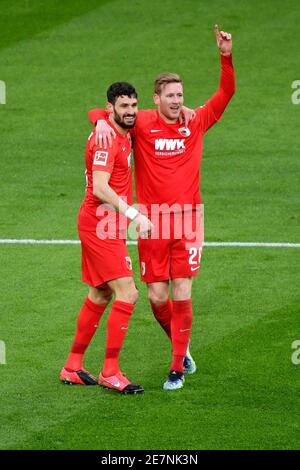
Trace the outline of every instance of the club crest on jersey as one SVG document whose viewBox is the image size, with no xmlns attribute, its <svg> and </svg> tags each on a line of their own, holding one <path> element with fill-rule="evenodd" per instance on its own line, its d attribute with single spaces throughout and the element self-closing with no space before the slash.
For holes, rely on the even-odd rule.
<svg viewBox="0 0 300 470">
<path fill-rule="evenodd" d="M 96 165 L 106 166 L 108 157 L 108 152 L 102 151 L 96 151 L 94 157 L 94 159 L 93 164 Z"/>
<path fill-rule="evenodd" d="M 181 135 L 185 137 L 189 137 L 191 134 L 191 132 L 189 128 L 185 127 L 182 127 L 178 129 L 178 131 Z"/>
<path fill-rule="evenodd" d="M 130 257 L 125 257 L 126 263 L 127 268 L 130 270 L 132 270 L 132 262 Z"/>
</svg>

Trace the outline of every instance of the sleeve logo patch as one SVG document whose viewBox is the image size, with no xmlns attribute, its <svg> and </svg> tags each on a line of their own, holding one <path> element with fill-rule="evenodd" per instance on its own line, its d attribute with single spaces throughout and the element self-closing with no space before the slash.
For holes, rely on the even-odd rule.
<svg viewBox="0 0 300 470">
<path fill-rule="evenodd" d="M 96 165 L 106 166 L 108 158 L 108 152 L 102 151 L 96 151 L 94 157 L 94 159 L 93 164 Z"/>
</svg>

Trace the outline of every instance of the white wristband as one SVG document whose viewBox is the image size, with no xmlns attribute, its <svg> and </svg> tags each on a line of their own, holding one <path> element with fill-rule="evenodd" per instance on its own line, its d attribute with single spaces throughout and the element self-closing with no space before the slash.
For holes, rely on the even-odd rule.
<svg viewBox="0 0 300 470">
<path fill-rule="evenodd" d="M 131 206 L 129 206 L 126 211 L 125 214 L 125 216 L 129 218 L 131 220 L 132 220 L 139 214 L 138 210 Z"/>
</svg>

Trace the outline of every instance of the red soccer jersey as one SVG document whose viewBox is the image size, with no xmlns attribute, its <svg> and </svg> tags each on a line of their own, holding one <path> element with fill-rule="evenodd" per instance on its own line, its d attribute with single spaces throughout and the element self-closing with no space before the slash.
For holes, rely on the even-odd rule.
<svg viewBox="0 0 300 470">
<path fill-rule="evenodd" d="M 81 207 L 79 221 L 81 229 L 91 230 L 95 230 L 95 226 L 99 219 L 96 215 L 97 210 L 102 201 L 97 198 L 93 193 L 93 171 L 100 171 L 109 172 L 111 175 L 109 180 L 109 184 L 112 189 L 130 205 L 133 203 L 132 175 L 131 162 L 131 151 L 132 147 L 130 134 L 123 136 L 114 128 L 117 136 L 114 140 L 112 148 L 104 149 L 95 144 L 95 131 L 90 135 L 87 143 L 85 159 L 86 163 L 86 195 Z"/>
<path fill-rule="evenodd" d="M 135 127 L 131 132 L 133 140 L 135 163 L 135 178 L 138 203 L 148 207 L 152 204 L 178 204 L 181 208 L 186 204 L 194 206 L 201 202 L 200 189 L 200 167 L 202 156 L 203 135 L 221 116 L 233 94 L 235 89 L 233 65 L 231 56 L 221 56 L 221 77 L 219 90 L 203 106 L 196 109 L 196 116 L 187 127 L 178 123 L 170 124 L 166 123 L 157 110 L 145 110 L 139 111 Z M 95 123 L 97 119 L 103 119 L 103 111 L 97 110 L 90 113 L 91 120 Z"/>
</svg>

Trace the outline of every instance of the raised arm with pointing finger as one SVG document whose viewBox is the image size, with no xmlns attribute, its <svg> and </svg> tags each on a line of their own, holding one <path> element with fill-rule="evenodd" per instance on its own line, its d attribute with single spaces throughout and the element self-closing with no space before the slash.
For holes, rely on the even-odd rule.
<svg viewBox="0 0 300 470">
<path fill-rule="evenodd" d="M 217 23 L 214 28 L 217 45 L 220 50 L 221 70 L 220 82 L 218 91 L 206 102 L 204 106 L 200 107 L 200 115 L 203 132 L 206 132 L 214 123 L 220 119 L 224 111 L 235 91 L 235 83 L 234 70 L 232 62 L 232 43 L 231 34 L 223 31 L 219 32 Z"/>
<path fill-rule="evenodd" d="M 232 61 L 232 39 L 231 34 L 223 31 L 220 32 L 217 24 L 214 24 L 214 30 L 217 46 L 220 50 L 221 66 L 221 73 L 219 89 L 206 104 L 202 107 L 203 111 L 201 112 L 202 128 L 205 133 L 215 122 L 219 120 L 235 91 L 235 84 L 234 71 Z M 89 118 L 92 124 L 96 126 L 96 142 L 105 148 L 112 145 L 112 139 L 115 138 L 115 132 L 106 120 L 107 114 L 105 110 L 96 108 L 88 113 Z M 194 118 L 195 114 L 190 109 L 182 106 L 182 116 L 187 126 L 189 121 Z"/>
</svg>

